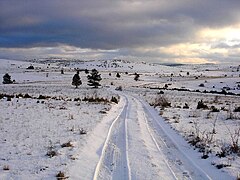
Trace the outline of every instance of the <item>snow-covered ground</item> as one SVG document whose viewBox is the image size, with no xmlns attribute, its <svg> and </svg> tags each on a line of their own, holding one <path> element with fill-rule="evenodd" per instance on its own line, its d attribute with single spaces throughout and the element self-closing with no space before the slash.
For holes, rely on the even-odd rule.
<svg viewBox="0 0 240 180">
<path fill-rule="evenodd" d="M 240 78 L 239 66 L 217 65 L 188 65 L 172 67 L 141 62 L 137 63 L 119 60 L 85 61 L 23 61 L 6 60 L 0 59 L 0 77 L 8 72 L 16 83 L 10 84 L 0 84 L 0 94 L 4 97 L 0 99 L 0 179 L 54 179 L 61 170 L 66 178 L 73 179 L 235 179 L 240 176 L 240 149 L 239 145 L 240 131 L 240 112 L 234 112 L 240 105 Z M 101 87 L 97 89 L 90 88 L 87 84 L 87 75 L 84 70 L 98 69 L 102 75 Z M 70 84 L 76 68 L 80 69 L 80 76 L 83 83 L 77 90 Z M 205 109 L 197 109 L 197 105 L 200 100 L 209 107 Z M 103 98 L 103 100 L 94 102 L 82 101 L 86 98 Z M 161 107 L 161 103 L 165 100 L 172 105 Z M 140 76 L 138 81 L 133 80 L 137 72 Z M 112 97 L 119 99 L 118 103 L 111 102 Z M 121 86 L 124 91 L 115 91 L 114 89 Z M 220 111 L 214 113 L 213 106 Z M 27 69 L 31 64 L 35 69 Z M 232 95 L 222 95 L 223 91 Z M 59 73 L 64 68 L 64 74 Z M 121 77 L 115 77 L 118 72 Z M 156 105 L 158 99 L 160 106 Z M 29 97 L 25 98 L 26 93 Z"/>
</svg>

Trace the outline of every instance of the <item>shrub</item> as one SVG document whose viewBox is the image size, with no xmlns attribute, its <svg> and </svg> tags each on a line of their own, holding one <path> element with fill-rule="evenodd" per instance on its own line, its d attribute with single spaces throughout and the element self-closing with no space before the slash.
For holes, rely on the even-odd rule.
<svg viewBox="0 0 240 180">
<path fill-rule="evenodd" d="M 119 86 L 115 88 L 115 90 L 120 91 L 122 91 L 122 86 Z"/>
<path fill-rule="evenodd" d="M 88 134 L 87 133 L 87 131 L 82 128 L 79 129 L 80 135 Z"/>
<path fill-rule="evenodd" d="M 200 86 L 198 87 L 204 87 L 206 86 L 202 83 L 198 85 Z"/>
<path fill-rule="evenodd" d="M 211 106 L 211 112 L 219 112 L 221 111 L 214 106 Z"/>
<path fill-rule="evenodd" d="M 119 73 L 117 73 L 116 76 L 118 78 L 120 78 L 121 77 Z"/>
<path fill-rule="evenodd" d="M 208 109 L 208 106 L 204 104 L 202 100 L 198 102 L 197 109 Z"/>
<path fill-rule="evenodd" d="M 157 93 L 159 94 L 164 94 L 164 92 L 162 90 Z"/>
<path fill-rule="evenodd" d="M 63 143 L 61 146 L 62 148 L 67 147 L 73 147 L 73 143 L 72 145 L 71 141 L 66 142 L 68 143 Z"/>
<path fill-rule="evenodd" d="M 185 105 L 184 104 L 183 109 L 189 109 L 189 106 L 186 102 Z"/>
<path fill-rule="evenodd" d="M 234 112 L 240 112 L 240 105 L 238 108 L 237 106 L 234 110 Z"/>
<path fill-rule="evenodd" d="M 26 68 L 27 69 L 34 69 L 34 67 L 35 66 L 31 65 Z"/>
<path fill-rule="evenodd" d="M 22 97 L 25 98 L 31 98 L 33 97 L 28 94 L 26 94 Z"/>
<path fill-rule="evenodd" d="M 39 95 L 38 99 L 49 99 L 51 97 L 49 96 Z"/>
<path fill-rule="evenodd" d="M 116 97 L 112 96 L 111 101 L 112 102 L 116 103 L 117 104 L 118 103 L 118 99 Z"/>
<path fill-rule="evenodd" d="M 135 74 L 134 80 L 137 81 L 139 80 L 140 75 L 136 73 Z"/>
<path fill-rule="evenodd" d="M 3 168 L 4 171 L 6 171 L 10 170 L 10 167 L 8 165 L 4 165 Z"/>
<path fill-rule="evenodd" d="M 84 101 L 91 102 L 95 103 L 93 102 L 98 103 L 109 103 L 109 100 L 101 97 L 85 97 L 81 100 Z"/>
<path fill-rule="evenodd" d="M 65 179 L 66 178 L 64 172 L 60 171 L 59 172 L 56 176 L 57 179 Z"/>
<path fill-rule="evenodd" d="M 55 156 L 57 156 L 57 152 L 54 150 L 49 150 L 46 155 L 51 158 Z"/>
<path fill-rule="evenodd" d="M 152 106 L 157 107 L 158 106 L 162 108 L 163 109 L 167 107 L 171 107 L 171 103 L 169 102 L 168 101 L 164 96 L 158 96 L 153 103 L 149 104 Z"/>
</svg>

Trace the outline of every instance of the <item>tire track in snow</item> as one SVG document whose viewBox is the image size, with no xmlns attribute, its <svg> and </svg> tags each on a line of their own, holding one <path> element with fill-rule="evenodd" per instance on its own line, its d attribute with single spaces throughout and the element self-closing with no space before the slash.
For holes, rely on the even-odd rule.
<svg viewBox="0 0 240 180">
<path fill-rule="evenodd" d="M 193 173 L 193 170 L 195 175 L 194 178 L 197 179 L 207 179 L 211 180 L 212 179 L 208 174 L 207 172 L 206 172 L 201 168 L 193 161 L 191 160 L 189 156 L 180 149 L 178 143 L 176 143 L 174 139 L 167 134 L 159 122 L 157 121 L 152 113 L 145 103 L 141 101 L 139 101 L 141 104 L 143 108 L 143 111 L 148 112 L 148 114 L 153 122 L 154 123 L 158 125 L 166 138 L 174 145 L 169 147 L 169 146 L 161 137 L 161 135 L 157 134 L 157 139 L 159 139 L 165 147 L 165 148 L 170 150 L 171 152 L 170 148 L 174 148 L 175 152 L 178 152 L 176 153 L 181 154 L 182 157 L 185 158 L 185 162 L 187 162 L 188 169 L 190 166 Z M 186 177 L 184 178 L 192 179 L 189 173 L 185 174 L 187 172 L 185 171 L 184 170 L 183 175 Z M 145 114 L 145 118 L 149 131 L 151 132 L 149 124 L 150 122 L 151 121 L 147 119 Z M 158 142 L 156 139 L 153 134 L 151 135 L 154 139 L 156 140 L 154 140 L 157 146 L 160 147 L 158 146 Z M 178 179 L 176 176 L 176 175 L 174 176 Z M 174 154 L 170 154 L 173 155 L 174 157 Z M 151 131 L 154 132 L 154 130 Z M 174 152 L 173 150 L 172 152 Z"/>
<path fill-rule="evenodd" d="M 131 96 L 128 96 L 130 102 L 131 108 L 131 114 L 130 118 L 128 122 L 131 130 L 130 134 L 130 138 L 129 140 L 131 145 L 130 150 L 130 158 L 132 167 L 132 179 L 178 179 L 173 170 L 168 163 L 166 158 L 149 129 L 145 115 L 145 113 L 139 101 L 135 98 Z"/>
<path fill-rule="evenodd" d="M 158 151 L 162 156 L 163 154 L 162 158 L 166 166 L 169 170 L 170 171 L 173 178 L 177 180 L 178 179 L 176 175 L 171 167 L 168 162 L 161 149 L 157 142 L 157 141 L 154 137 L 151 131 L 150 132 L 150 128 L 148 124 L 148 119 L 147 121 L 146 115 L 144 111 L 144 109 L 140 109 L 140 110 L 142 113 L 145 123 L 147 129 L 149 134 L 150 135 L 152 140 Z M 159 137 L 159 138 L 164 145 L 167 146 L 166 144 L 160 136 Z M 140 103 L 140 101 L 136 101 L 139 103 Z M 139 105 L 138 103 L 138 107 L 139 109 Z"/>
<path fill-rule="evenodd" d="M 128 98 L 124 97 L 126 102 L 124 107 L 123 109 L 115 119 L 112 123 L 108 131 L 108 133 L 102 149 L 100 158 L 95 169 L 93 179 L 95 180 L 103 178 L 104 179 L 108 179 L 106 178 L 112 179 L 115 175 L 114 179 L 122 179 L 122 178 L 131 180 L 131 172 L 129 163 L 128 152 L 128 141 L 127 120 L 127 116 L 129 109 L 128 110 L 129 106 Z M 108 165 L 109 161 L 111 161 L 110 166 Z M 100 174 L 103 172 L 103 175 Z M 107 167 L 108 171 L 106 169 Z"/>
</svg>

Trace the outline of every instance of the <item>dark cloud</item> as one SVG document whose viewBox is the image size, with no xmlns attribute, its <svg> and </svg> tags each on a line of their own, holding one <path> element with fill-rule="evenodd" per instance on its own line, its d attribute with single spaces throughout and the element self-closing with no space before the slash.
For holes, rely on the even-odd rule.
<svg viewBox="0 0 240 180">
<path fill-rule="evenodd" d="M 219 28 L 239 23 L 240 17 L 240 0 L 180 0 L 174 0 L 170 1 L 164 0 L 151 0 L 147 1 L 141 0 L 121 0 L 117 1 L 107 0 L 90 0 L 86 1 L 76 0 L 67 1 L 53 0 L 49 1 L 45 0 L 38 1 L 26 0 L 21 1 L 17 0 L 2 0 L 0 3 L 0 48 L 20 48 L 43 47 L 58 47 L 63 45 L 67 45 L 82 48 L 111 50 L 112 49 L 120 49 L 121 54 L 137 54 L 145 56 L 159 56 L 166 57 L 165 53 L 150 52 L 141 52 L 135 49 L 142 47 L 159 47 L 171 45 L 179 43 L 192 42 L 197 36 L 198 30 L 205 27 L 212 28 Z"/>
<path fill-rule="evenodd" d="M 193 1 L 187 0 L 179 1 L 175 0 L 171 1 L 161 1 L 151 0 L 146 2 L 142 0 L 136 1 L 119 1 L 101 0 L 79 1 L 75 0 L 71 1 L 61 1 L 57 0 L 45 1 L 36 1 L 26 0 L 22 1 L 14 0 L 0 1 L 0 18 L 1 23 L 0 30 L 0 47 L 18 47 L 41 46 L 50 46 L 60 44 L 66 44 L 84 48 L 90 48 L 111 49 L 127 47 L 135 47 L 152 45 L 161 46 L 187 41 L 193 36 L 196 29 L 200 27 L 223 26 L 233 23 L 239 20 L 238 7 L 240 7 L 240 1 L 236 0 L 210 0 L 212 1 L 202 0 Z"/>
</svg>

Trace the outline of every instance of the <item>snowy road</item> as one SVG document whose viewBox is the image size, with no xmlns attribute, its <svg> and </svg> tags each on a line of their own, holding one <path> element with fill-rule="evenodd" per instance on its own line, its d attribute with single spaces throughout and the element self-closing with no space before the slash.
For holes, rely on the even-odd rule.
<svg viewBox="0 0 240 180">
<path fill-rule="evenodd" d="M 97 128 L 97 132 L 101 132 L 102 138 L 96 140 L 94 136 L 89 141 L 93 143 L 94 140 L 96 148 L 85 148 L 82 155 L 85 160 L 83 161 L 79 161 L 75 167 L 70 172 L 74 174 L 73 179 L 81 177 L 96 179 L 129 179 L 133 180 L 146 179 L 229 179 L 230 177 L 225 174 L 214 174 L 211 170 L 211 166 L 207 164 L 197 156 L 196 152 L 192 150 L 186 142 L 175 132 L 167 126 L 158 114 L 145 102 L 133 96 L 124 93 L 120 93 L 122 99 L 118 114 L 106 120 L 106 124 L 104 125 L 104 120 Z M 82 166 L 87 166 L 87 171 L 83 170 Z M 101 126 L 105 128 L 100 128 Z"/>
</svg>

